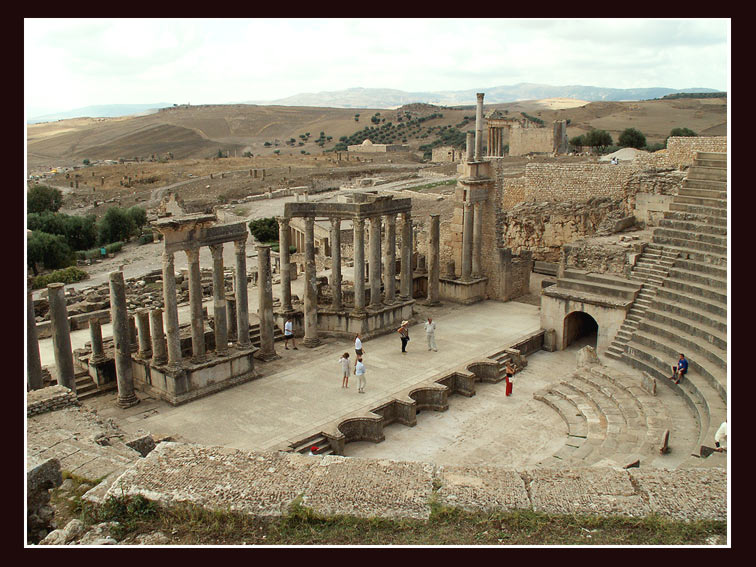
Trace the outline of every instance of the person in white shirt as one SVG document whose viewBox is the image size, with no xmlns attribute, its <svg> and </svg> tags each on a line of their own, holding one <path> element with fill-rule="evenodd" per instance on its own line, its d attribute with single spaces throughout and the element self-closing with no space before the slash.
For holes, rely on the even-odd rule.
<svg viewBox="0 0 756 567">
<path fill-rule="evenodd" d="M 355 365 L 354 373 L 358 377 L 359 381 L 358 386 L 358 393 L 365 393 L 364 389 L 366 385 L 365 371 L 365 367 L 362 361 L 362 357 L 358 355 Z"/>
<path fill-rule="evenodd" d="M 355 338 L 355 352 L 358 357 L 359 357 L 364 353 L 362 344 L 361 339 L 361 335 L 358 333 Z"/>
<path fill-rule="evenodd" d="M 723 452 L 727 450 L 728 425 L 726 421 L 721 424 L 714 437 L 716 449 L 715 450 L 719 452 Z"/>
<path fill-rule="evenodd" d="M 345 352 L 339 360 L 342 370 L 342 388 L 348 388 L 349 366 L 349 353 Z"/>
<path fill-rule="evenodd" d="M 437 348 L 435 338 L 435 331 L 436 325 L 429 316 L 425 324 L 425 328 L 428 347 L 428 351 L 432 350 L 437 352 Z"/>
<path fill-rule="evenodd" d="M 295 341 L 293 331 L 293 323 L 291 318 L 286 320 L 284 327 L 285 345 L 285 349 L 289 350 L 288 349 L 288 341 L 290 340 L 292 341 L 293 349 L 298 350 Z"/>
</svg>

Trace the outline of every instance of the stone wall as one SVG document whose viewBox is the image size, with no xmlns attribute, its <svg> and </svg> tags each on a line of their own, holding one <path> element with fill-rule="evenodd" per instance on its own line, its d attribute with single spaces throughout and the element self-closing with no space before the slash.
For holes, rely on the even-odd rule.
<svg viewBox="0 0 756 567">
<path fill-rule="evenodd" d="M 648 155 L 642 155 L 635 161 L 639 165 L 645 167 L 656 167 L 661 168 L 668 167 L 683 168 L 692 165 L 697 151 L 727 153 L 727 136 L 711 137 L 699 137 L 670 137 L 667 141 L 667 148 Z"/>
<path fill-rule="evenodd" d="M 563 248 L 561 263 L 567 268 L 574 268 L 595 273 L 606 273 L 619 276 L 625 276 L 629 266 L 628 253 L 633 251 L 627 247 L 599 238 L 587 241 L 581 240 L 567 244 Z"/>
<path fill-rule="evenodd" d="M 36 390 L 34 390 L 27 393 L 27 417 L 61 409 L 67 407 L 78 406 L 79 404 L 76 394 L 71 390 L 61 385 L 56 385 Z"/>
<path fill-rule="evenodd" d="M 537 127 L 522 128 L 514 126 L 510 129 L 509 142 L 509 156 L 521 156 L 530 153 L 553 153 L 555 148 L 554 139 L 554 133 L 552 127 L 535 128 Z"/>
<path fill-rule="evenodd" d="M 581 163 L 569 164 L 547 163 L 528 163 L 525 170 L 526 186 L 523 200 L 535 202 L 554 201 L 582 201 L 594 197 L 606 197 L 621 198 L 624 194 L 624 186 L 629 178 L 637 169 L 631 165 L 614 165 L 610 163 Z M 505 187 L 511 180 L 503 180 Z"/>
</svg>

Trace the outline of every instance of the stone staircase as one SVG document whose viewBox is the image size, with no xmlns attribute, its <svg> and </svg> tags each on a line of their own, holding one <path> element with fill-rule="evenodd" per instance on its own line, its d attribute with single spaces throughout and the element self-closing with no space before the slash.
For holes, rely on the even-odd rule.
<svg viewBox="0 0 756 567">
<path fill-rule="evenodd" d="M 249 329 L 250 339 L 251 343 L 254 347 L 259 348 L 261 343 L 260 334 L 260 323 L 250 323 Z M 274 325 L 274 333 L 273 338 L 274 342 L 284 340 L 284 335 L 282 330 L 276 325 Z"/>
<path fill-rule="evenodd" d="M 557 284 L 544 290 L 544 294 L 559 293 L 566 293 L 577 296 L 602 298 L 614 301 L 633 303 L 640 289 L 639 283 L 622 277 L 589 272 L 588 271 L 568 268 L 564 272 L 564 276 L 557 279 Z"/>
<path fill-rule="evenodd" d="M 675 259 L 660 282 L 655 281 L 656 292 L 654 297 L 639 295 L 643 302 L 616 343 L 609 356 L 623 361 L 668 385 L 681 395 L 691 409 L 698 423 L 700 433 L 698 443 L 712 445 L 714 432 L 726 418 L 727 382 L 727 231 L 726 154 L 699 153 L 678 195 L 674 199 L 653 235 L 652 249 Z M 689 361 L 689 372 L 679 386 L 671 382 L 672 368 L 682 351 Z"/>
<path fill-rule="evenodd" d="M 324 455 L 335 454 L 328 439 L 322 434 L 319 433 L 298 442 L 290 451 L 302 454 L 308 454 L 312 446 L 317 447 L 317 455 Z"/>
</svg>

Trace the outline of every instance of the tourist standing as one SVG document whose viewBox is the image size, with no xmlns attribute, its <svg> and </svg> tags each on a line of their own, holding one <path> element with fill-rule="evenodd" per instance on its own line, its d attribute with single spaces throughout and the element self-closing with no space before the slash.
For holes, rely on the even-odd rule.
<svg viewBox="0 0 756 567">
<path fill-rule="evenodd" d="M 358 378 L 358 393 L 365 393 L 364 389 L 366 385 L 365 367 L 362 361 L 362 357 L 358 355 L 355 365 L 354 373 Z"/>
<path fill-rule="evenodd" d="M 436 325 L 429 316 L 425 324 L 425 328 L 428 347 L 428 351 L 432 350 L 437 352 L 437 348 L 435 338 L 435 331 Z"/>
<path fill-rule="evenodd" d="M 293 349 L 298 350 L 295 341 L 293 331 L 293 323 L 291 318 L 288 318 L 285 323 L 284 327 L 285 345 L 285 349 L 289 350 L 288 349 L 288 341 L 290 340 L 292 341 Z"/>
<path fill-rule="evenodd" d="M 510 396 L 512 394 L 513 382 L 513 376 L 515 372 L 515 368 L 511 365 L 511 361 L 507 360 L 505 367 L 506 396 Z"/>
<path fill-rule="evenodd" d="M 401 326 L 396 330 L 400 335 L 402 347 L 402 353 L 406 355 L 406 346 L 410 339 L 409 336 L 408 327 L 409 321 L 403 320 Z"/>
<path fill-rule="evenodd" d="M 345 352 L 339 360 L 341 366 L 342 372 L 342 388 L 348 388 L 349 366 L 349 353 Z"/>
<path fill-rule="evenodd" d="M 361 357 L 364 352 L 361 339 L 361 335 L 358 333 L 355 338 L 355 352 L 357 356 L 357 357 Z"/>
</svg>

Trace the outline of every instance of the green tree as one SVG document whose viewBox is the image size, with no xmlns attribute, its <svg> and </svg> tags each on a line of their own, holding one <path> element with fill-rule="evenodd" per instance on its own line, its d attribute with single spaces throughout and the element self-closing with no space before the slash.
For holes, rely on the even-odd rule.
<svg viewBox="0 0 756 567">
<path fill-rule="evenodd" d="M 671 129 L 669 136 L 672 137 L 695 137 L 698 135 L 694 131 L 686 127 L 682 128 L 677 128 Z"/>
<path fill-rule="evenodd" d="M 612 145 L 613 141 L 611 136 L 607 131 L 594 129 L 585 134 L 584 137 L 585 145 L 596 149 L 601 154 L 607 147 Z"/>
<path fill-rule="evenodd" d="M 583 135 L 579 135 L 569 139 L 569 144 L 574 147 L 581 147 L 585 145 L 585 140 Z"/>
<path fill-rule="evenodd" d="M 60 235 L 55 235 L 38 231 L 33 231 L 27 240 L 27 264 L 32 268 L 34 275 L 38 275 L 37 266 L 40 262 L 46 269 L 53 269 L 62 268 L 75 263 L 75 256 L 73 252 L 66 242 L 65 238 Z"/>
<path fill-rule="evenodd" d="M 248 225 L 250 232 L 258 242 L 278 242 L 279 230 L 278 224 L 275 218 L 271 217 L 269 218 L 265 218 L 252 220 Z"/>
<path fill-rule="evenodd" d="M 90 160 L 85 158 L 83 161 L 83 164 L 88 166 L 89 164 L 90 166 Z"/>
<path fill-rule="evenodd" d="M 620 135 L 618 141 L 620 147 L 630 147 L 638 149 L 642 148 L 646 146 L 646 138 L 644 134 L 635 128 L 626 128 Z"/>
<path fill-rule="evenodd" d="M 104 217 L 98 222 L 98 241 L 102 244 L 128 240 L 136 230 L 136 226 L 133 219 L 125 209 L 118 207 L 111 207 L 106 213 Z"/>
<path fill-rule="evenodd" d="M 62 192 L 57 189 L 43 185 L 36 184 L 27 192 L 27 211 L 33 213 L 40 213 L 44 211 L 50 211 L 54 212 L 58 211 L 62 203 Z"/>
<path fill-rule="evenodd" d="M 146 210 L 142 207 L 134 205 L 126 211 L 129 217 L 133 222 L 137 230 L 141 230 L 143 226 L 147 223 L 147 215 Z"/>
</svg>

